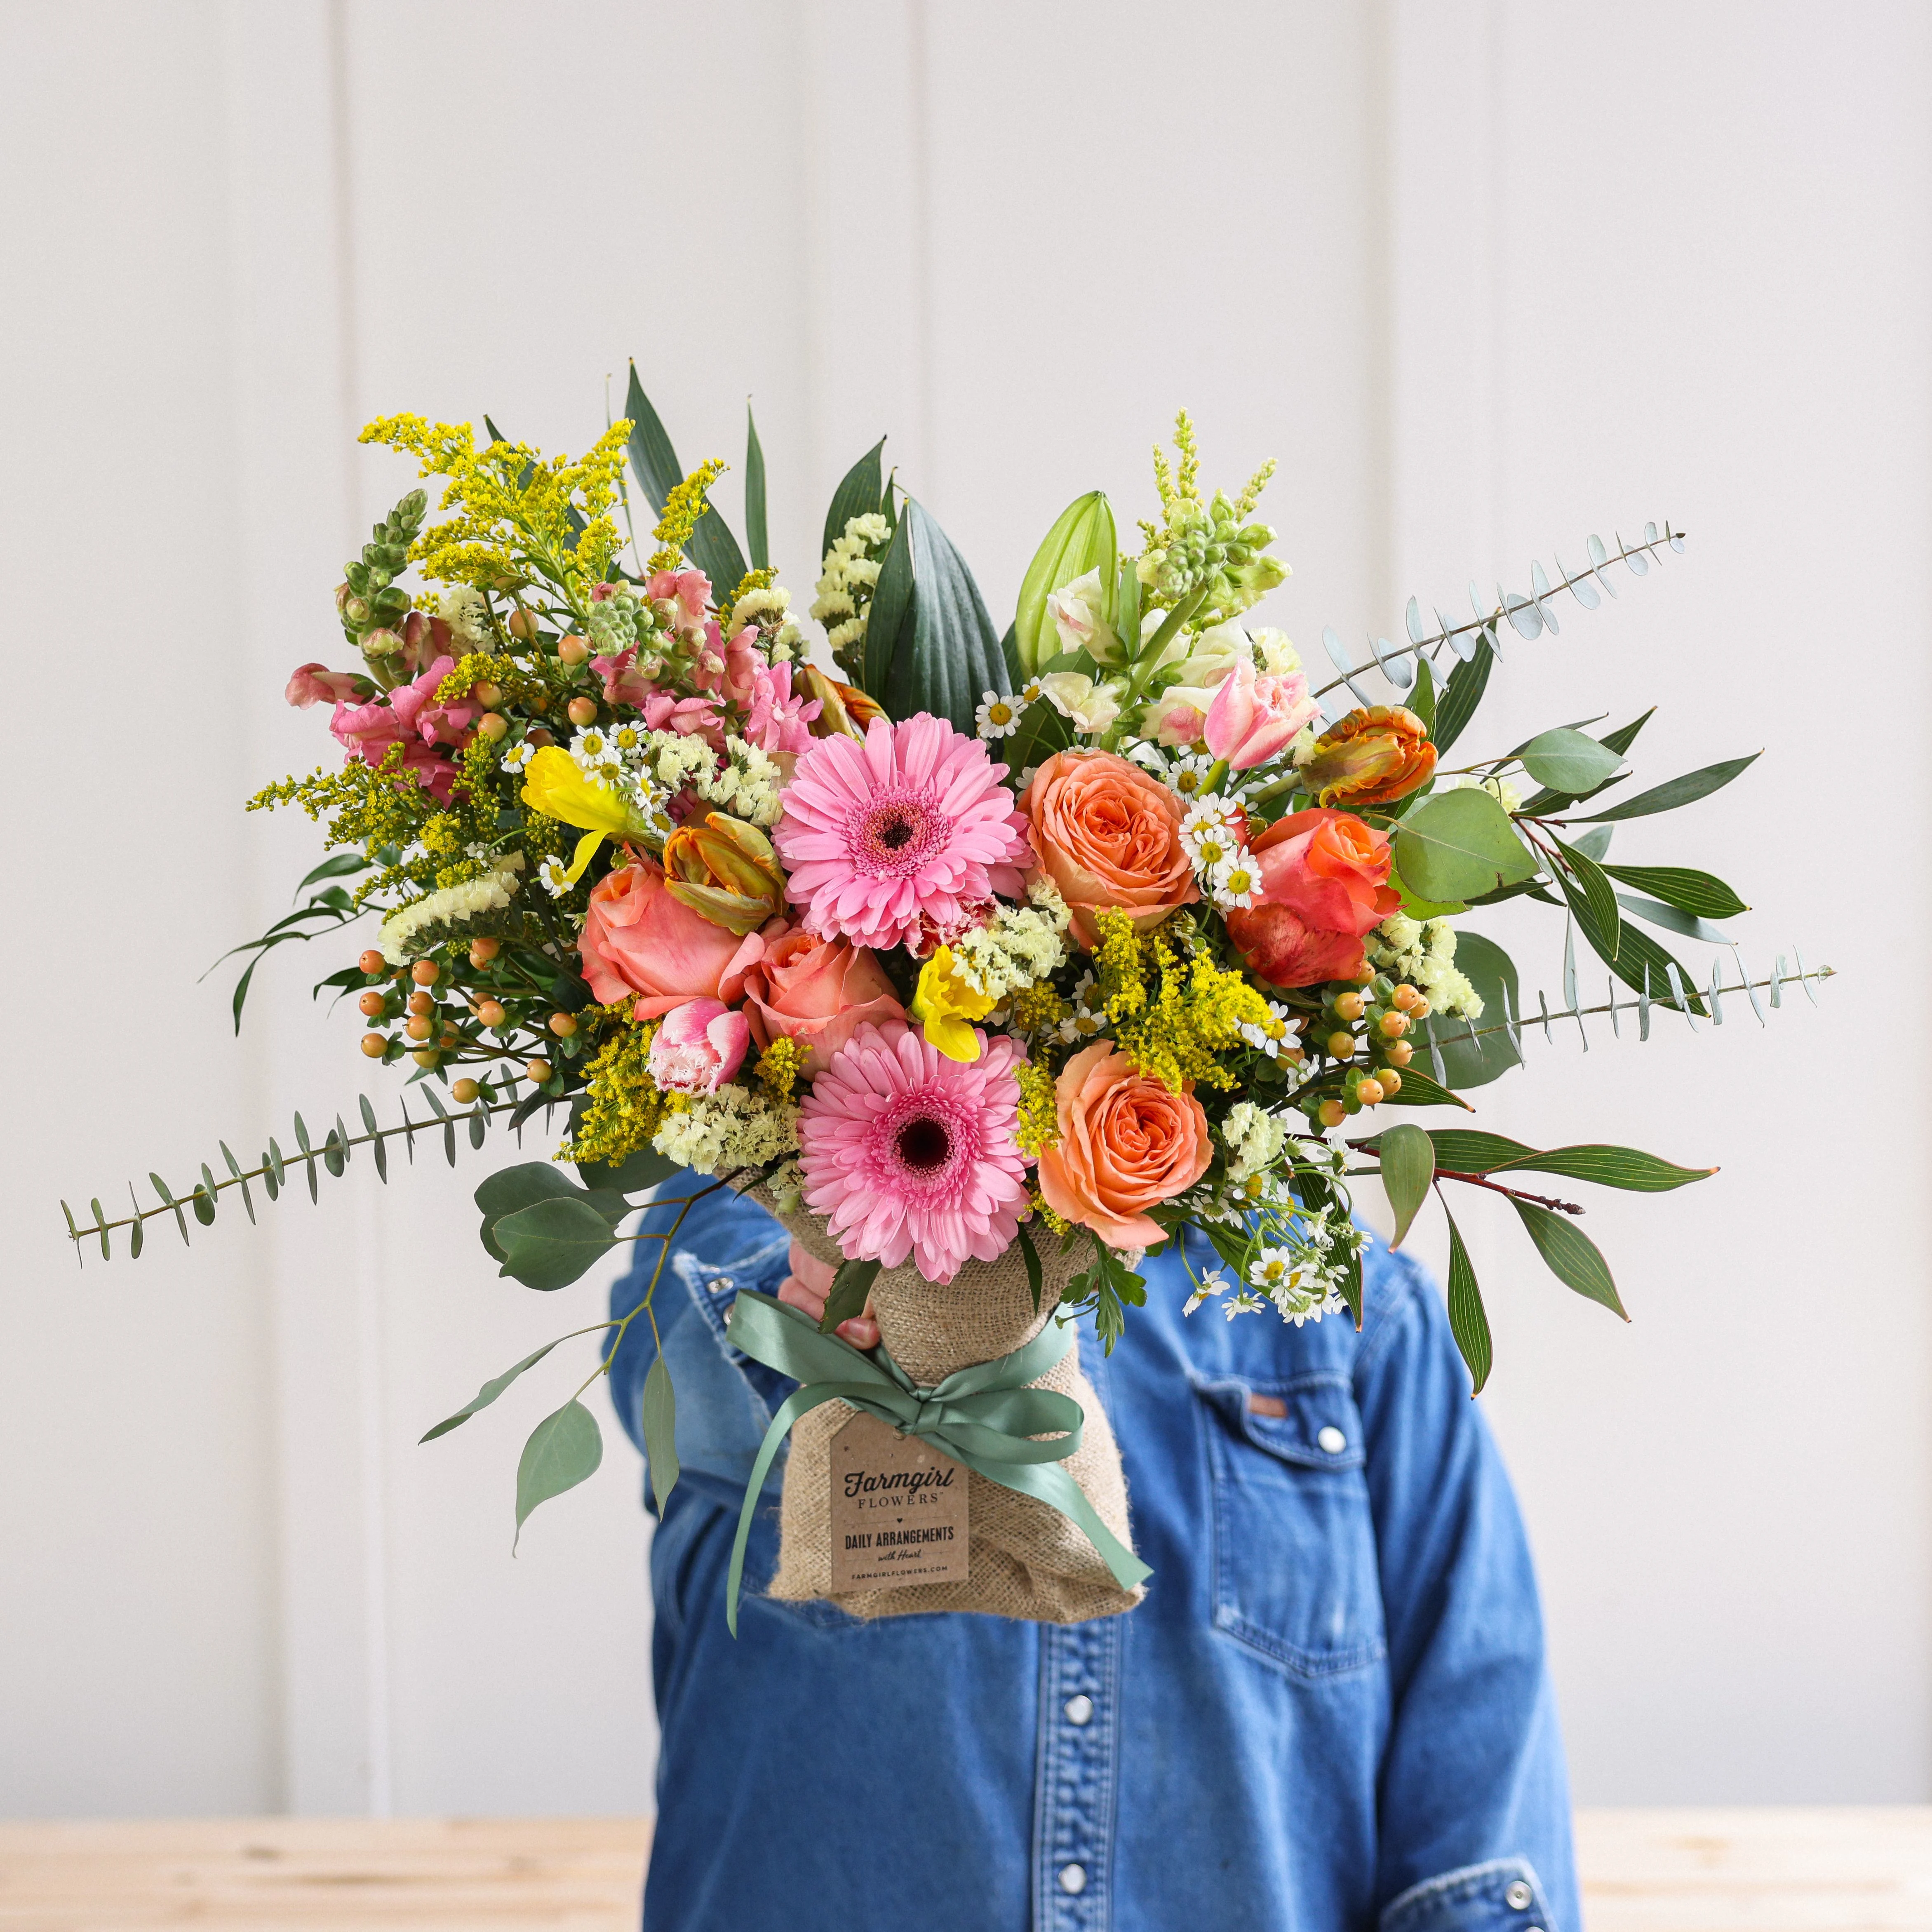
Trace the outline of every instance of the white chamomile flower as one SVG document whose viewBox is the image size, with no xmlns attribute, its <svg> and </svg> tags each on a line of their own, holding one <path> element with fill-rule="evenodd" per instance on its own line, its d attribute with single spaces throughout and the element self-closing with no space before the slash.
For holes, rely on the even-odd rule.
<svg viewBox="0 0 1932 1932">
<path fill-rule="evenodd" d="M 567 867 L 560 858 L 550 856 L 539 863 L 537 871 L 538 881 L 553 897 L 560 897 L 571 889 Z"/>
<path fill-rule="evenodd" d="M 978 736 L 988 740 L 1005 736 L 1016 729 L 1025 706 L 1023 700 L 1012 697 L 1003 697 L 992 690 L 986 691 L 976 713 Z"/>
<path fill-rule="evenodd" d="M 1190 1315 L 1205 1301 L 1226 1292 L 1232 1285 L 1221 1270 L 1216 1268 L 1207 1272 L 1199 1278 L 1184 1307 L 1184 1315 Z"/>
<path fill-rule="evenodd" d="M 1243 1039 L 1272 1059 L 1279 1058 L 1285 1051 L 1289 1051 L 1294 1036 L 1288 1009 L 1278 1002 L 1268 1002 L 1268 1018 L 1265 1022 L 1246 1023 L 1239 1029 Z"/>
<path fill-rule="evenodd" d="M 1297 1258 L 1294 1250 L 1287 1247 L 1264 1248 L 1248 1268 L 1248 1279 L 1255 1286 L 1271 1294 L 1292 1283 Z"/>
<path fill-rule="evenodd" d="M 1041 685 L 1037 679 L 1027 680 L 1016 695 L 1016 702 L 1022 710 L 1037 700 L 1042 694 Z"/>
<path fill-rule="evenodd" d="M 1199 796 L 1215 761 L 1210 754 L 1190 752 L 1174 760 L 1168 773 L 1168 782 L 1171 788 L 1185 800 L 1192 801 Z"/>
<path fill-rule="evenodd" d="M 581 730 L 572 742 L 572 755 L 579 766 L 587 771 L 593 771 L 614 760 L 614 748 L 608 734 L 594 725 Z"/>
<path fill-rule="evenodd" d="M 1090 970 L 1084 973 L 1070 995 L 1070 1011 L 1059 1023 L 1057 1030 L 1062 1040 L 1069 1043 L 1089 1040 L 1107 1024 L 1104 1011 L 1093 1009 L 1088 1004 L 1096 984 L 1094 974 Z"/>
<path fill-rule="evenodd" d="M 537 748 L 526 740 L 520 741 L 506 751 L 502 759 L 502 768 L 512 772 L 520 772 L 528 765 Z"/>
<path fill-rule="evenodd" d="M 626 723 L 614 727 L 610 735 L 611 742 L 619 752 L 627 754 L 634 752 L 641 748 L 645 742 L 644 734 L 635 724 Z"/>
<path fill-rule="evenodd" d="M 1211 874 L 1214 903 L 1223 910 L 1251 908 L 1260 884 L 1258 869 L 1246 848 L 1240 848 L 1215 867 Z"/>
<path fill-rule="evenodd" d="M 1219 792 L 1202 794 L 1192 800 L 1184 821 L 1184 832 L 1196 832 L 1210 829 L 1233 830 L 1237 826 L 1239 806 L 1235 800 Z"/>
<path fill-rule="evenodd" d="M 1242 1314 L 1262 1312 L 1270 1305 L 1266 1299 L 1248 1289 L 1241 1289 L 1223 1305 L 1225 1315 L 1229 1321 Z"/>
<path fill-rule="evenodd" d="M 1210 879 L 1218 868 L 1232 860 L 1240 848 L 1232 832 L 1218 825 L 1209 825 L 1196 832 L 1183 832 L 1182 843 L 1188 851 L 1197 871 Z"/>
</svg>

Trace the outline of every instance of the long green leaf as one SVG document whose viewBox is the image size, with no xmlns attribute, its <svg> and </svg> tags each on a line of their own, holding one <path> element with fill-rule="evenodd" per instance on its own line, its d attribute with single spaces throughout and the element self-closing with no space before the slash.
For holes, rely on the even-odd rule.
<svg viewBox="0 0 1932 1932">
<path fill-rule="evenodd" d="M 650 1479 L 660 1515 L 681 1473 L 675 1439 L 676 1405 L 672 1378 L 661 1353 L 655 1358 L 646 1375 L 641 1396 L 641 1429 L 644 1438 Z"/>
<path fill-rule="evenodd" d="M 1578 823 L 1612 823 L 1674 809 L 1712 794 L 1731 782 L 1762 754 L 1755 753 L 1701 769 L 1666 783 L 1606 812 L 1581 818 Z"/>
<path fill-rule="evenodd" d="M 656 514 L 661 517 L 670 492 L 682 479 L 683 472 L 660 418 L 642 387 L 634 360 L 630 366 L 625 413 L 632 426 L 627 446 L 632 467 Z"/>
<path fill-rule="evenodd" d="M 880 512 L 883 490 L 882 453 L 885 439 L 882 437 L 845 475 L 836 490 L 828 508 L 820 554 L 820 562 L 853 517 Z"/>
<path fill-rule="evenodd" d="M 896 719 L 925 712 L 950 722 L 970 737 L 976 730 L 975 712 L 986 691 L 1005 688 L 1006 668 L 999 641 L 973 575 L 939 526 L 915 500 L 908 499 L 894 539 L 893 550 L 906 546 L 913 576 L 908 618 L 900 625 L 881 701 Z M 868 660 L 872 658 L 868 625 Z"/>
<path fill-rule="evenodd" d="M 524 1523 L 538 1505 L 586 1480 L 600 1466 L 602 1450 L 601 1432 L 590 1412 L 574 1399 L 538 1424 L 527 1441 L 520 1460 L 517 1481 L 515 1550 Z"/>
<path fill-rule="evenodd" d="M 1430 1130 L 1438 1170 L 1460 1173 L 1484 1174 L 1522 1156 L 1536 1152 L 1526 1144 L 1478 1129 Z"/>
<path fill-rule="evenodd" d="M 910 638 L 914 585 L 914 546 L 906 519 L 901 519 L 880 561 L 880 573 L 867 614 L 860 685 L 868 694 L 881 700 L 902 638 Z"/>
<path fill-rule="evenodd" d="M 1104 615 L 1111 624 L 1114 603 L 1117 538 L 1112 506 L 1104 493 L 1096 490 L 1077 498 L 1056 520 L 1036 553 L 1024 577 L 1017 602 L 1013 634 L 1018 670 L 1023 679 L 1037 674 L 1059 648 L 1046 608 L 1048 596 L 1092 570 L 1100 570 Z"/>
<path fill-rule="evenodd" d="M 1617 893 L 1618 904 L 1633 916 L 1650 923 L 1714 945 L 1730 946 L 1735 943 L 1728 934 L 1694 914 L 1682 910 L 1676 907 L 1636 894 Z"/>
<path fill-rule="evenodd" d="M 1043 1275 L 1041 1262 L 1028 1229 L 1023 1222 L 1016 1231 L 1026 1270 L 1034 1312 L 1039 1312 L 1043 1294 Z"/>
<path fill-rule="evenodd" d="M 1576 1292 L 1609 1308 L 1627 1322 L 1629 1318 L 1622 1304 L 1608 1268 L 1598 1250 L 1568 1217 L 1513 1197 L 1510 1201 L 1544 1262 L 1564 1283 Z"/>
<path fill-rule="evenodd" d="M 1680 910 L 1710 920 L 1739 916 L 1750 910 L 1726 884 L 1707 872 L 1686 868 L 1632 866 L 1604 864 L 1603 869 L 1610 876 Z"/>
<path fill-rule="evenodd" d="M 545 1358 L 560 1342 L 554 1340 L 497 1376 L 485 1382 L 476 1395 L 464 1407 L 428 1430 L 418 1440 L 424 1444 L 458 1428 L 479 1411 L 493 1403 L 520 1375 Z"/>
<path fill-rule="evenodd" d="M 758 571 L 770 567 L 766 470 L 764 454 L 748 400 L 747 407 L 747 454 L 745 485 L 746 534 L 752 568 Z"/>
<path fill-rule="evenodd" d="M 1655 999 L 1672 1000 L 1669 968 L 1676 964 L 1689 1011 L 1701 1017 L 1707 1011 L 1688 973 L 1672 955 L 1630 921 L 1622 921 L 1614 941 L 1605 935 L 1584 895 L 1568 877 L 1559 872 L 1557 880 L 1577 924 L 1596 953 L 1626 985 Z"/>
<path fill-rule="evenodd" d="M 1429 1192 L 1434 1175 L 1435 1150 L 1429 1134 L 1418 1126 L 1403 1123 L 1388 1129 L 1380 1136 L 1378 1150 L 1382 1182 L 1394 1217 L 1394 1231 L 1389 1244 L 1391 1250 L 1400 1248 Z"/>
<path fill-rule="evenodd" d="M 1694 1169 L 1674 1165 L 1640 1150 L 1605 1144 L 1585 1144 L 1540 1151 L 1526 1149 L 1510 1158 L 1493 1162 L 1488 1172 L 1526 1171 L 1546 1173 L 1630 1191 L 1653 1192 L 1667 1191 L 1714 1175 L 1719 1168 Z"/>
<path fill-rule="evenodd" d="M 1612 956 L 1619 944 L 1621 920 L 1617 896 L 1603 868 L 1586 854 L 1558 840 L 1557 845 Z"/>
<path fill-rule="evenodd" d="M 1478 1281 L 1456 1225 L 1444 1208 L 1450 1237 L 1448 1288 L 1448 1312 L 1452 1335 L 1472 1378 L 1472 1396 L 1479 1394 L 1489 1378 L 1492 1364 L 1492 1337 Z"/>
<path fill-rule="evenodd" d="M 1475 650 L 1468 660 L 1459 662 L 1452 670 L 1438 702 L 1430 735 L 1440 754 L 1445 754 L 1458 740 L 1481 700 L 1495 656 L 1488 633 L 1480 634 Z"/>
<path fill-rule="evenodd" d="M 1401 1088 L 1384 1104 L 1405 1106 L 1453 1106 L 1469 1112 L 1474 1109 L 1454 1092 L 1420 1070 L 1419 1064 L 1413 1060 L 1409 1066 L 1400 1070 Z"/>
</svg>

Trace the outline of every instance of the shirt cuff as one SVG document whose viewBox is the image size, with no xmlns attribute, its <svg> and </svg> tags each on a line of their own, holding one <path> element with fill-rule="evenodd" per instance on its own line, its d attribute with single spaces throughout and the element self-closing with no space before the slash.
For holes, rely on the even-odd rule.
<svg viewBox="0 0 1932 1932">
<path fill-rule="evenodd" d="M 1546 1896 L 1532 1866 L 1524 1858 L 1508 1858 L 1457 1868 L 1416 1884 L 1392 1900 L 1380 1915 L 1378 1932 L 1558 1932 L 1551 1919 Z"/>
</svg>

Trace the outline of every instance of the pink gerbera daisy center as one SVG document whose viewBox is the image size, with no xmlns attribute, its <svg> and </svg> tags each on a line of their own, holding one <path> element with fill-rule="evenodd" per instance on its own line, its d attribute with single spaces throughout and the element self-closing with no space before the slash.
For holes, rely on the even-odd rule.
<svg viewBox="0 0 1932 1932">
<path fill-rule="evenodd" d="M 907 788 L 870 800 L 853 812 L 848 823 L 845 847 L 855 866 L 871 876 L 902 877 L 915 874 L 947 848 L 953 825 L 929 790 Z"/>
<path fill-rule="evenodd" d="M 926 1090 L 905 1095 L 882 1110 L 867 1139 L 878 1185 L 927 1199 L 950 1197 L 957 1189 L 961 1173 L 976 1162 L 982 1149 L 976 1109 L 952 1103 L 952 1095 Z"/>
</svg>

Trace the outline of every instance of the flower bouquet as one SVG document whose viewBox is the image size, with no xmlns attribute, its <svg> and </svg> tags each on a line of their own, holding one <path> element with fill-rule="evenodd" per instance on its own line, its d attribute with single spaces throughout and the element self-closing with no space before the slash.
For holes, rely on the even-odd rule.
<svg viewBox="0 0 1932 1932">
<path fill-rule="evenodd" d="M 1752 980 L 1716 922 L 1747 908 L 1710 872 L 1609 856 L 1618 826 L 1689 804 L 1740 776 L 1739 757 L 1611 802 L 1648 713 L 1608 732 L 1565 724 L 1452 766 L 1504 644 L 1557 629 L 1556 596 L 1586 610 L 1684 544 L 1668 524 L 1486 600 L 1460 622 L 1408 603 L 1406 642 L 1375 639 L 1362 664 L 1324 632 L 1335 674 L 1318 682 L 1282 633 L 1246 620 L 1287 573 L 1257 512 L 1271 464 L 1233 495 L 1204 493 L 1188 418 L 1155 461 L 1156 511 L 1128 553 L 1102 493 L 1070 505 L 1034 557 L 1004 638 L 944 531 L 868 452 L 832 498 L 810 619 L 825 628 L 820 661 L 766 556 L 764 452 L 748 427 L 744 554 L 709 496 L 722 464 L 685 473 L 633 370 L 626 416 L 579 462 L 406 415 L 364 430 L 442 482 L 440 508 L 413 489 L 378 526 L 336 594 L 349 668 L 301 667 L 289 701 L 328 706 L 340 764 L 268 787 L 250 806 L 302 806 L 332 848 L 297 908 L 250 946 L 233 1010 L 270 950 L 380 914 L 372 944 L 321 983 L 357 1000 L 370 1059 L 405 1069 L 427 1112 L 310 1131 L 176 1192 L 70 1231 L 139 1254 L 149 1220 L 212 1222 L 223 1193 L 341 1173 L 356 1150 L 433 1130 L 446 1148 L 567 1108 L 556 1158 L 506 1167 L 477 1190 L 483 1244 L 505 1275 L 546 1291 L 581 1276 L 646 1195 L 675 1204 L 657 1270 L 692 1201 L 717 1186 L 752 1192 L 837 1274 L 821 1322 L 748 1292 L 733 1307 L 731 1340 L 800 1382 L 775 1418 L 746 1497 L 732 1573 L 732 1612 L 752 1508 L 789 1430 L 778 1594 L 832 1598 L 861 1616 L 959 1607 L 1064 1621 L 1127 1608 L 1141 1592 L 1118 1450 L 1071 1346 L 1071 1319 L 1088 1312 L 1109 1349 L 1144 1294 L 1142 1253 L 1179 1246 L 1196 1308 L 1303 1322 L 1361 1318 L 1361 1247 L 1347 1183 L 1378 1174 L 1401 1239 L 1450 1182 L 1502 1193 L 1560 1280 L 1622 1314 L 1611 1272 L 1567 1204 L 1516 1184 L 1526 1175 L 1656 1192 L 1713 1172 L 1599 1144 L 1541 1150 L 1473 1128 L 1414 1124 L 1522 1062 L 1526 1019 L 1513 962 L 1463 917 L 1522 895 L 1564 920 L 1562 1018 L 1721 1020 L 1726 993 L 1776 1006 L 1804 964 Z M 518 1471 L 516 1522 L 597 1466 L 599 1433 L 578 1392 L 536 1426 Z M 1480 1289 L 1452 1215 L 1448 1315 L 1477 1390 L 1492 1361 Z M 660 1352 L 644 1384 L 642 1430 L 659 1500 L 677 1479 L 674 1390 Z M 493 1403 L 554 1342 L 488 1383 L 427 1441 Z M 1610 976 L 1606 1000 L 1583 1003 L 1576 935 Z M 1658 932 L 1721 949 L 1708 974 L 1684 968 Z M 634 532 L 626 464 L 658 520 L 649 555 Z M 883 1341 L 862 1352 L 836 1332 L 870 1304 Z M 604 1350 L 652 1312 L 656 1280 Z"/>
</svg>

